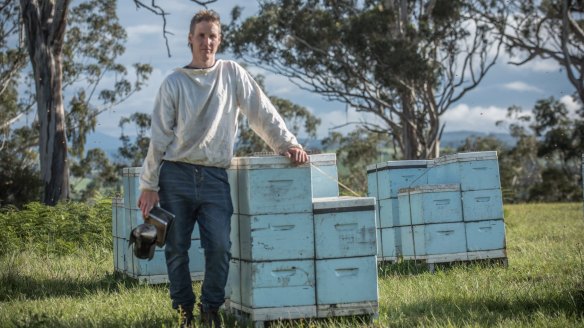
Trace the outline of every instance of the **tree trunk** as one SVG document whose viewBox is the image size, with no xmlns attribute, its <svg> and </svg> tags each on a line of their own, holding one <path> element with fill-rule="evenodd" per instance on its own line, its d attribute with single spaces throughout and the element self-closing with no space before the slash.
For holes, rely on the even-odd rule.
<svg viewBox="0 0 584 328">
<path fill-rule="evenodd" d="M 40 124 L 39 152 L 40 164 L 40 172 L 44 187 L 42 198 L 43 204 L 54 205 L 60 200 L 69 198 L 69 170 L 67 160 L 67 143 L 65 131 L 65 114 L 62 93 L 62 48 L 66 25 L 66 18 L 70 0 L 20 0 L 21 8 L 26 35 L 29 54 L 32 64 L 35 81 L 38 117 Z"/>
</svg>

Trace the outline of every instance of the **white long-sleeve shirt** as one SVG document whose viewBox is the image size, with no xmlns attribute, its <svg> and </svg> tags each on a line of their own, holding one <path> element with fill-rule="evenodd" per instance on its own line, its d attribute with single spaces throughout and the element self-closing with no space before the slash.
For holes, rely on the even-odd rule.
<svg viewBox="0 0 584 328">
<path fill-rule="evenodd" d="M 213 67 L 205 69 L 178 68 L 163 81 L 155 101 L 151 124 L 151 139 L 147 155 L 144 161 L 140 178 L 140 189 L 158 191 L 159 170 L 162 160 L 173 161 L 216 167 L 229 167 L 233 154 L 239 110 L 247 117 L 251 128 L 276 152 L 281 153 L 294 146 L 301 147 L 295 137 L 287 128 L 284 121 L 270 101 L 247 71 L 235 62 L 227 60 L 217 60 Z"/>
</svg>

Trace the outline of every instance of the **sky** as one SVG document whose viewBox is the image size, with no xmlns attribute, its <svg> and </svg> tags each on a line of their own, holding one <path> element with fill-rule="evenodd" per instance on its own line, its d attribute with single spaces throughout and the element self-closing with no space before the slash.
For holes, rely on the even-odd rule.
<svg viewBox="0 0 584 328">
<path fill-rule="evenodd" d="M 128 35 L 125 54 L 118 60 L 130 68 L 134 62 L 148 63 L 154 68 L 146 87 L 114 110 L 99 117 L 97 131 L 118 138 L 121 131 L 117 124 L 122 116 L 128 117 L 135 112 L 151 112 L 155 96 L 162 81 L 174 68 L 188 64 L 191 58 L 187 43 L 188 27 L 192 15 L 202 7 L 188 0 L 165 0 L 156 2 L 170 14 L 167 19 L 167 30 L 175 35 L 168 35 L 171 57 L 168 54 L 162 32 L 162 19 L 143 8 L 138 10 L 132 1 L 118 1 L 118 16 Z M 574 91 L 565 74 L 555 62 L 539 60 L 520 67 L 508 64 L 509 57 L 503 54 L 497 64 L 488 74 L 478 87 L 469 93 L 442 116 L 442 122 L 446 123 L 445 131 L 508 132 L 505 128 L 495 126 L 496 121 L 505 119 L 507 108 L 513 105 L 521 106 L 525 110 L 529 110 L 537 100 L 552 96 L 565 102 L 569 109 L 574 111 L 576 107 L 570 96 Z M 301 90 L 284 77 L 273 74 L 256 67 L 247 67 L 253 74 L 262 73 L 265 77 L 266 94 L 290 100 L 305 107 L 322 120 L 318 133 L 319 138 L 325 137 L 332 127 L 338 126 L 348 121 L 358 121 L 368 118 L 349 110 L 341 103 L 327 101 L 318 95 Z M 224 24 L 230 21 L 230 11 L 236 4 L 242 6 L 244 16 L 256 14 L 259 9 L 256 0 L 239 1 L 231 0 L 218 0 L 207 7 L 218 12 Z M 227 54 L 218 54 L 216 58 L 227 59 L 235 59 Z"/>
</svg>

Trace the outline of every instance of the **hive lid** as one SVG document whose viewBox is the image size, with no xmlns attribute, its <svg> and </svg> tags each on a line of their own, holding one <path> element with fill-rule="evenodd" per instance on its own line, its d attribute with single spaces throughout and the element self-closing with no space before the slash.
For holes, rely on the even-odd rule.
<svg viewBox="0 0 584 328">
<path fill-rule="evenodd" d="M 331 209 L 337 212 L 363 211 L 374 210 L 375 208 L 375 197 L 364 197 L 342 196 L 334 197 L 313 198 L 313 208 L 314 214 L 318 214 L 318 213 L 323 211 L 330 212 Z"/>
<path fill-rule="evenodd" d="M 458 153 L 444 156 L 434 159 L 434 164 L 439 165 L 456 162 L 474 161 L 485 160 L 497 160 L 497 151 L 483 151 L 481 152 L 472 152 Z"/>
<path fill-rule="evenodd" d="M 322 154 L 317 154 L 309 155 L 310 163 L 318 166 L 319 165 L 336 165 L 336 153 L 320 153 Z"/>
<path fill-rule="evenodd" d="M 240 157 L 238 158 L 237 165 L 238 169 L 255 169 L 278 168 L 299 168 L 309 167 L 310 163 L 306 163 L 298 166 L 293 164 L 290 159 L 284 156 L 274 155 L 276 156 Z"/>
<path fill-rule="evenodd" d="M 376 168 L 377 171 L 390 170 L 405 169 L 428 168 L 432 161 L 430 160 L 401 160 L 399 161 L 390 161 L 379 163 L 377 163 Z"/>
<path fill-rule="evenodd" d="M 410 194 L 424 193 L 443 192 L 460 192 L 460 184 L 437 184 L 435 185 L 423 185 L 409 188 L 405 188 L 399 189 L 398 193 L 398 197 Z"/>
<path fill-rule="evenodd" d="M 142 171 L 142 167 L 124 167 L 126 168 L 122 168 L 122 174 L 123 176 L 134 175 L 139 175 Z"/>
</svg>

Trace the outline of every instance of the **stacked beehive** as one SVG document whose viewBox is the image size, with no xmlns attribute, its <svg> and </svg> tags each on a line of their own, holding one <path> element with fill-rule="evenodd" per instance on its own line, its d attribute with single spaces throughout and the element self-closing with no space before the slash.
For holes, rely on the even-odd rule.
<svg viewBox="0 0 584 328">
<path fill-rule="evenodd" d="M 168 278 L 164 252 L 164 248 L 156 248 L 154 257 L 150 260 L 145 260 L 135 257 L 129 244 L 129 238 L 131 230 L 140 224 L 144 223 L 144 219 L 139 208 L 137 206 L 137 202 L 140 192 L 138 188 L 141 169 L 140 167 L 122 168 L 122 178 L 124 194 L 124 198 L 114 198 L 112 202 L 112 229 L 114 245 L 114 270 L 146 283 L 155 284 L 168 282 Z M 200 236 L 198 227 L 196 225 L 192 235 L 191 246 L 189 253 L 190 260 L 189 265 L 191 276 L 194 280 L 201 280 L 204 273 L 204 256 L 200 241 Z"/>
<path fill-rule="evenodd" d="M 399 211 L 398 196 L 399 190 L 403 188 L 427 184 L 428 180 L 427 171 L 432 165 L 432 161 L 420 160 L 408 160 L 404 161 L 390 161 L 371 165 L 367 167 L 368 187 L 368 196 L 377 198 L 377 241 L 378 245 L 377 252 L 377 256 L 379 260 L 388 261 L 395 261 L 399 258 L 409 253 L 413 252 L 411 239 L 412 235 L 411 223 L 400 216 Z"/>
<path fill-rule="evenodd" d="M 375 314 L 377 310 L 377 282 L 375 252 L 375 223 L 374 200 L 370 198 L 338 198 L 336 159 L 334 154 L 310 155 L 311 165 L 293 166 L 288 159 L 280 156 L 237 158 L 237 174 L 229 174 L 232 190 L 238 190 L 234 202 L 237 213 L 232 221 L 232 255 L 226 308 L 243 315 L 258 325 L 270 320 L 318 317 L 355 314 Z M 346 289 L 347 284 L 359 287 L 357 293 L 354 288 Z"/>
<path fill-rule="evenodd" d="M 382 251 L 396 249 L 395 258 L 388 256 L 383 252 L 379 258 L 383 260 L 393 260 L 397 258 L 412 259 L 423 259 L 433 267 L 433 263 L 473 260 L 480 259 L 506 259 L 505 244 L 505 232 L 498 163 L 496 152 L 474 152 L 443 156 L 427 163 L 427 168 L 419 173 L 415 183 L 397 191 L 397 221 L 401 226 L 394 231 L 394 239 L 382 230 Z M 375 183 L 369 183 L 370 192 L 382 189 L 384 185 L 391 185 L 392 176 L 382 177 L 378 172 Z M 390 216 L 380 210 L 380 222 Z M 373 172 L 369 171 L 370 181 L 374 180 Z M 395 222 L 396 211 L 394 210 L 391 215 Z"/>
</svg>

